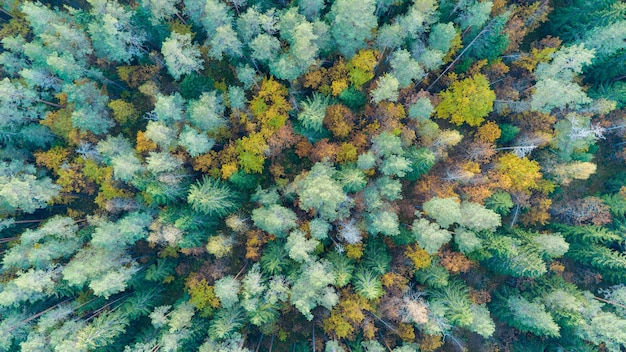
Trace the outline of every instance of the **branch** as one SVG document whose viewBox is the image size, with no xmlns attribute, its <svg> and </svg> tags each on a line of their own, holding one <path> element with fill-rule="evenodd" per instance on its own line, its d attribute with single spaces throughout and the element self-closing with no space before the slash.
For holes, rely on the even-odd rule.
<svg viewBox="0 0 626 352">
<path fill-rule="evenodd" d="M 492 20 L 469 44 L 464 49 L 446 68 L 427 88 L 426 91 L 429 91 L 436 82 L 445 74 L 449 71 L 452 67 L 475 42 L 481 36 L 488 30 L 491 24 L 495 20 Z"/>
<path fill-rule="evenodd" d="M 619 307 L 626 309 L 626 306 L 616 302 L 608 300 L 598 297 L 594 296 L 593 298 L 600 301 L 613 305 Z"/>
</svg>

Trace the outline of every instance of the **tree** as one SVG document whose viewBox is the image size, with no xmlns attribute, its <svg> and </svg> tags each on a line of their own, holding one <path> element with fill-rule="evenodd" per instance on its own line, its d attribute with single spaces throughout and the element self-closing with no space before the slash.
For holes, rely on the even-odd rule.
<svg viewBox="0 0 626 352">
<path fill-rule="evenodd" d="M 299 207 L 304 210 L 308 211 L 313 210 L 322 218 L 331 221 L 342 219 L 346 217 L 351 206 L 350 200 L 343 190 L 341 185 L 333 178 L 336 172 L 335 168 L 326 162 L 320 162 L 315 164 L 304 178 L 294 182 L 295 191 L 299 197 Z"/>
<path fill-rule="evenodd" d="M 74 104 L 75 108 L 71 115 L 72 123 L 73 127 L 83 131 L 90 131 L 96 134 L 106 134 L 110 128 L 114 126 L 114 122 L 109 117 L 108 103 L 109 99 L 107 95 L 103 94 L 94 82 L 88 81 L 75 84 L 67 84 L 63 87 L 63 91 L 67 94 L 67 101 Z"/>
<path fill-rule="evenodd" d="M 46 221 L 42 226 L 35 230 L 26 230 L 20 237 L 20 243 L 10 248 L 3 257 L 2 262 L 5 271 L 9 268 L 24 269 L 32 268 L 37 269 L 43 269 L 52 268 L 57 260 L 68 257 L 81 247 L 82 242 L 76 235 L 78 228 L 72 218 L 57 216 Z"/>
<path fill-rule="evenodd" d="M 326 112 L 329 102 L 329 98 L 320 94 L 314 93 L 312 97 L 309 98 L 301 103 L 302 108 L 297 117 L 298 119 L 305 128 L 318 132 L 323 131 L 323 123 L 326 116 Z"/>
<path fill-rule="evenodd" d="M 179 80 L 182 76 L 201 69 L 203 60 L 199 50 L 191 41 L 191 34 L 186 34 L 182 35 L 176 32 L 172 32 L 170 36 L 162 43 L 161 53 L 163 54 L 168 71 L 174 79 Z"/>
<path fill-rule="evenodd" d="M 374 13 L 376 7 L 374 0 L 356 1 L 358 0 L 340 0 L 333 3 L 330 11 L 328 15 L 330 21 L 331 33 L 336 43 L 341 54 L 350 59 L 360 48 L 365 47 L 365 41 L 372 38 L 371 29 L 377 26 L 377 19 Z M 359 13 L 359 19 L 354 17 L 354 13 Z"/>
<path fill-rule="evenodd" d="M 477 74 L 470 78 L 453 82 L 447 90 L 439 94 L 441 101 L 435 109 L 438 118 L 448 118 L 454 123 L 458 125 L 465 123 L 471 126 L 478 126 L 484 121 L 484 117 L 488 115 L 493 109 L 493 103 L 496 97 L 494 92 L 489 87 L 489 83 L 483 74 Z"/>
<path fill-rule="evenodd" d="M 402 48 L 394 52 L 391 56 L 390 64 L 392 69 L 393 76 L 397 78 L 399 83 L 399 87 L 402 88 L 408 87 L 412 82 L 422 79 L 425 74 L 422 68 L 416 60 L 412 58 L 410 53 Z"/>
<path fill-rule="evenodd" d="M 457 34 L 456 30 L 452 23 L 437 23 L 431 27 L 428 39 L 428 44 L 430 48 L 434 50 L 438 50 L 443 53 L 447 53 L 450 49 L 452 47 L 452 43 Z"/>
<path fill-rule="evenodd" d="M 200 155 L 206 153 L 212 149 L 215 143 L 214 139 L 209 139 L 206 134 L 197 132 L 195 129 L 185 125 L 179 137 L 179 145 L 183 146 L 192 157 L 195 157 Z"/>
<path fill-rule="evenodd" d="M 462 202 L 460 207 L 461 217 L 459 222 L 458 220 L 459 225 L 475 231 L 481 231 L 486 230 L 495 231 L 501 224 L 500 215 L 489 209 L 487 209 L 483 206 L 479 204 L 470 202 Z"/>
<path fill-rule="evenodd" d="M 93 47 L 98 56 L 104 58 L 114 61 L 129 63 L 133 58 L 142 54 L 142 46 L 146 38 L 146 34 L 135 26 L 132 22 L 132 12 L 126 10 L 115 1 L 111 2 L 104 2 L 96 0 L 91 0 L 92 6 L 91 12 L 95 20 L 89 24 L 88 29 L 91 36 Z"/>
<path fill-rule="evenodd" d="M 419 245 L 431 255 L 435 254 L 441 247 L 443 245 L 449 242 L 453 238 L 449 231 L 443 229 L 438 225 L 423 218 L 417 219 L 413 222 L 412 231 Z"/>
<path fill-rule="evenodd" d="M 289 257 L 295 261 L 300 263 L 305 262 L 312 260 L 311 254 L 315 249 L 320 242 L 315 239 L 306 239 L 305 235 L 302 231 L 294 230 L 289 235 L 287 238 L 287 241 L 285 245 L 285 249 L 289 252 Z"/>
<path fill-rule="evenodd" d="M 375 89 L 371 91 L 372 98 L 371 100 L 375 103 L 379 103 L 384 100 L 397 101 L 398 95 L 398 90 L 400 86 L 400 82 L 398 80 L 393 74 L 387 73 L 377 80 L 377 85 Z"/>
<path fill-rule="evenodd" d="M 238 38 L 236 33 L 230 24 L 229 24 L 218 27 L 209 42 L 210 46 L 209 54 L 213 59 L 221 60 L 224 53 L 233 58 L 240 57 L 242 54 L 242 44 Z"/>
<path fill-rule="evenodd" d="M 506 301 L 510 316 L 506 319 L 507 323 L 522 331 L 529 332 L 540 336 L 555 337 L 560 337 L 560 328 L 554 321 L 553 317 L 545 310 L 545 306 L 541 303 L 537 303 L 531 302 L 520 296 L 511 296 Z"/>
<path fill-rule="evenodd" d="M 290 302 L 304 315 L 307 320 L 312 320 L 313 316 L 311 310 L 317 306 L 320 305 L 330 310 L 339 300 L 338 296 L 334 289 L 330 285 L 335 283 L 335 277 L 332 271 L 332 266 L 328 261 L 321 260 L 304 263 L 301 267 L 298 273 L 291 289 Z"/>
<path fill-rule="evenodd" d="M 147 8 L 151 15 L 151 18 L 150 18 L 152 25 L 157 25 L 166 19 L 179 13 L 176 7 L 177 3 L 181 0 L 170 1 L 164 0 L 142 0 L 141 3 L 143 7 Z"/>
<path fill-rule="evenodd" d="M 580 86 L 572 81 L 576 74 L 581 73 L 584 66 L 592 62 L 594 55 L 594 51 L 587 49 L 582 44 L 565 47 L 554 53 L 550 63 L 540 63 L 535 70 L 535 75 L 538 81 L 535 87 L 535 91 L 532 97 L 531 106 L 533 110 L 545 112 L 549 112 L 555 108 L 563 108 L 569 105 L 576 108 L 591 102 Z"/>
<path fill-rule="evenodd" d="M 193 100 L 188 103 L 187 112 L 188 113 L 190 122 L 196 127 L 205 132 L 212 132 L 222 127 L 226 127 L 227 121 L 223 116 L 225 109 L 222 97 L 215 91 L 213 91 L 208 93 L 204 91 L 198 100 Z"/>
<path fill-rule="evenodd" d="M 203 179 L 190 187 L 187 200 L 194 210 L 204 213 L 210 216 L 214 216 L 223 217 L 233 210 L 236 206 L 234 194 L 228 187 L 219 181 L 205 176 Z"/>
<path fill-rule="evenodd" d="M 287 232 L 297 226 L 296 222 L 297 218 L 295 213 L 287 208 L 277 204 L 273 204 L 266 207 L 259 208 L 252 210 L 252 219 L 256 226 L 265 231 L 271 234 L 274 234 L 280 237 L 286 236 Z"/>
<path fill-rule="evenodd" d="M 436 220 L 439 225 L 444 228 L 448 228 L 451 224 L 461 222 L 462 218 L 461 206 L 456 198 L 444 198 L 434 197 L 423 204 L 423 208 L 428 216 Z"/>
<path fill-rule="evenodd" d="M 38 178 L 35 174 L 35 168 L 31 165 L 24 165 L 20 160 L 15 160 L 10 163 L 4 162 L 0 162 L 0 213 L 9 214 L 14 212 L 20 210 L 26 213 L 32 213 L 38 209 L 45 207 L 48 202 L 58 195 L 60 187 L 52 182 L 51 178 Z"/>
<path fill-rule="evenodd" d="M 239 281 L 232 276 L 226 276 L 216 281 L 214 288 L 215 296 L 220 300 L 221 306 L 228 309 L 232 307 L 239 302 L 238 294 L 241 289 L 241 285 Z"/>
</svg>

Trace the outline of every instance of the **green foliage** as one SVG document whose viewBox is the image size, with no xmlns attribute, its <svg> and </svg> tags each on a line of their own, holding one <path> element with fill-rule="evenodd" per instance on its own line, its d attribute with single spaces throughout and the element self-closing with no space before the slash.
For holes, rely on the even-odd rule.
<svg viewBox="0 0 626 352">
<path fill-rule="evenodd" d="M 377 26 L 377 19 L 374 14 L 375 8 L 375 4 L 374 0 L 357 1 L 355 0 L 340 0 L 333 3 L 328 15 L 330 20 L 331 33 L 337 45 L 337 48 L 345 57 L 350 58 L 355 54 L 357 50 L 365 46 L 365 41 L 372 37 L 371 29 Z M 359 14 L 358 19 L 354 17 L 354 12 Z"/>
<path fill-rule="evenodd" d="M 263 230 L 281 237 L 286 236 L 287 232 L 296 226 L 297 215 L 289 209 L 277 204 L 273 204 L 268 207 L 257 208 L 252 211 L 252 219 L 256 226 Z"/>
<path fill-rule="evenodd" d="M 521 331 L 530 332 L 539 336 L 556 337 L 560 337 L 560 328 L 554 321 L 552 316 L 545 310 L 545 306 L 541 303 L 537 303 L 531 302 L 520 296 L 511 296 L 506 301 L 510 315 L 507 317 L 503 316 L 500 318 L 505 319 L 506 323 L 516 328 Z"/>
<path fill-rule="evenodd" d="M 194 71 L 198 71 L 201 67 L 203 61 L 198 48 L 191 43 L 191 34 L 186 34 L 182 35 L 176 32 L 172 32 L 170 36 L 163 42 L 161 51 L 164 57 L 168 71 L 174 79 L 179 80 L 181 76 L 186 75 Z"/>
<path fill-rule="evenodd" d="M 326 113 L 326 109 L 329 103 L 329 98 L 320 94 L 314 94 L 314 95 L 301 103 L 302 108 L 301 109 L 297 116 L 298 120 L 305 128 L 320 132 L 323 130 L 323 121 Z"/>
<path fill-rule="evenodd" d="M 359 270 L 352 276 L 352 282 L 357 293 L 366 298 L 370 300 L 374 300 L 382 296 L 384 293 L 380 279 L 372 272 L 368 270 Z"/>
<path fill-rule="evenodd" d="M 187 200 L 194 210 L 204 213 L 210 216 L 216 216 L 221 217 L 226 215 L 233 210 L 236 206 L 235 198 L 233 193 L 227 186 L 212 178 L 204 177 L 203 180 L 198 182 L 190 187 L 190 188 Z"/>
<path fill-rule="evenodd" d="M 428 216 L 436 220 L 439 225 L 443 228 L 447 228 L 454 223 L 458 223 L 462 220 L 461 208 L 460 204 L 456 198 L 444 198 L 434 197 L 423 204 L 423 208 Z"/>
<path fill-rule="evenodd" d="M 508 193 L 501 191 L 497 191 L 485 200 L 485 206 L 490 209 L 501 215 L 507 215 L 510 211 L 514 205 L 512 201 L 511 197 Z"/>
</svg>

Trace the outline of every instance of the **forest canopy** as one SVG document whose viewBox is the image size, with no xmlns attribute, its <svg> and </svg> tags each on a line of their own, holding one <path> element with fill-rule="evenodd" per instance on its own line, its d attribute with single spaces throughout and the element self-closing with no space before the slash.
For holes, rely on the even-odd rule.
<svg viewBox="0 0 626 352">
<path fill-rule="evenodd" d="M 6 0 L 0 7 L 0 351 L 186 351 L 219 352 L 286 351 L 342 352 L 483 351 L 623 351 L 626 347 L 626 3 L 614 0 Z"/>
</svg>

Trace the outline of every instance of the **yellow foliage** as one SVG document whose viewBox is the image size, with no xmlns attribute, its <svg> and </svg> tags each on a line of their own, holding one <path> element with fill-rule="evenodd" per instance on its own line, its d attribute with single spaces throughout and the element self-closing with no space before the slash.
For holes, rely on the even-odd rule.
<svg viewBox="0 0 626 352">
<path fill-rule="evenodd" d="M 550 60 L 553 53 L 556 52 L 557 48 L 547 47 L 540 50 L 537 48 L 532 48 L 530 54 L 531 55 L 523 55 L 517 60 L 513 63 L 517 66 L 525 69 L 532 72 L 540 62 L 546 62 Z"/>
<path fill-rule="evenodd" d="M 414 329 L 412 324 L 400 323 L 398 324 L 397 333 L 398 335 L 402 340 L 406 342 L 410 342 L 414 341 L 416 336 L 415 335 Z"/>
<path fill-rule="evenodd" d="M 446 55 L 443 59 L 443 63 L 447 63 L 451 62 L 458 51 L 460 49 L 463 47 L 462 42 L 461 33 L 457 33 L 457 34 L 452 41 L 452 44 L 450 49 Z"/>
<path fill-rule="evenodd" d="M 481 126 L 477 129 L 476 138 L 483 141 L 491 143 L 495 142 L 501 135 L 501 131 L 498 125 L 494 121 L 489 121 Z"/>
<path fill-rule="evenodd" d="M 327 71 L 325 68 L 319 68 L 319 69 L 311 71 L 305 74 L 303 78 L 304 82 L 303 81 L 303 86 L 307 88 L 315 89 L 315 90 L 323 84 L 328 84 L 328 80 Z"/>
<path fill-rule="evenodd" d="M 329 318 L 325 319 L 323 325 L 324 330 L 329 334 L 333 333 L 338 338 L 350 338 L 365 318 L 364 310 L 372 310 L 373 308 L 368 300 L 359 295 L 344 290 L 342 291 L 340 301 L 331 311 Z"/>
<path fill-rule="evenodd" d="M 459 81 L 454 81 L 447 90 L 439 93 L 441 101 L 435 108 L 437 117 L 450 119 L 452 123 L 459 125 L 466 123 L 471 126 L 478 126 L 484 121 L 484 117 L 488 115 L 493 109 L 493 103 L 496 97 L 494 92 L 489 87 L 489 83 L 485 76 L 481 74 L 477 74 L 470 78 Z"/>
<path fill-rule="evenodd" d="M 284 124 L 288 117 L 288 113 L 292 109 L 286 98 L 288 94 L 287 88 L 272 78 L 263 80 L 260 90 L 250 103 L 250 108 L 257 121 L 261 123 L 261 128 L 267 128 L 273 131 L 277 130 Z"/>
<path fill-rule="evenodd" d="M 379 52 L 376 50 L 369 49 L 360 51 L 346 64 L 350 81 L 354 87 L 358 89 L 364 84 L 369 81 L 374 77 L 374 70 L 378 62 Z"/>
<path fill-rule="evenodd" d="M 261 133 L 257 132 L 258 133 L 252 133 L 248 136 L 245 136 L 238 140 L 236 144 L 236 149 L 238 157 L 239 163 L 244 171 L 248 173 L 254 172 L 262 174 L 265 158 L 264 152 L 268 147 L 266 142 Z"/>
<path fill-rule="evenodd" d="M 187 280 L 186 284 L 188 291 L 191 297 L 189 303 L 196 307 L 200 312 L 201 316 L 209 316 L 213 311 L 215 309 L 219 308 L 220 303 L 214 292 L 213 286 L 208 285 L 206 279 L 199 280 L 191 277 Z"/>
<path fill-rule="evenodd" d="M 523 192 L 527 192 L 531 189 L 535 189 L 539 186 L 537 182 L 541 179 L 540 166 L 538 162 L 527 158 L 520 158 L 514 154 L 508 152 L 499 158 L 496 165 L 496 169 L 502 174 L 503 178 L 509 179 L 512 189 Z"/>
<path fill-rule="evenodd" d="M 156 150 L 157 147 L 155 143 L 146 137 L 144 132 L 140 130 L 137 134 L 136 141 L 136 150 L 141 153 L 142 152 L 148 152 Z"/>
<path fill-rule="evenodd" d="M 521 219 L 522 223 L 526 225 L 545 225 L 550 219 L 549 210 L 553 200 L 546 198 L 541 198 L 536 206 L 530 208 L 528 212 L 523 215 Z"/>
<path fill-rule="evenodd" d="M 238 171 L 238 168 L 237 163 L 231 162 L 229 163 L 223 164 L 220 170 L 222 179 L 229 179 L 232 175 Z"/>
<path fill-rule="evenodd" d="M 363 245 L 361 244 L 349 244 L 345 246 L 346 254 L 346 256 L 353 259 L 359 259 L 362 257 L 363 253 Z"/>
<path fill-rule="evenodd" d="M 46 126 L 50 128 L 52 132 L 61 137 L 67 140 L 71 139 L 69 136 L 73 128 L 71 116 L 73 109 L 73 104 L 68 104 L 66 108 L 60 109 L 53 112 L 48 112 L 43 120 L 40 121 L 41 124 Z M 56 96 L 60 99 L 62 104 L 65 104 L 65 94 L 63 93 Z"/>
<path fill-rule="evenodd" d="M 129 124 L 135 123 L 139 115 L 133 104 L 125 101 L 121 99 L 117 99 L 111 101 L 108 105 L 113 111 L 113 116 L 116 121 L 122 126 Z"/>
<path fill-rule="evenodd" d="M 415 270 L 417 270 L 429 267 L 431 264 L 432 258 L 426 251 L 415 244 L 408 245 L 404 253 L 406 257 L 410 259 L 414 266 Z"/>
<path fill-rule="evenodd" d="M 351 144 L 349 143 L 342 143 L 340 146 L 336 156 L 336 162 L 341 164 L 342 163 L 356 161 L 358 157 L 357 152 L 357 148 Z"/>
<path fill-rule="evenodd" d="M 195 36 L 195 34 L 191 29 L 191 25 L 186 25 L 179 20 L 174 20 L 169 23 L 170 30 L 177 33 L 182 35 L 189 34 L 191 35 L 191 39 L 193 40 Z"/>
<path fill-rule="evenodd" d="M 81 172 L 74 163 L 73 167 L 68 167 L 60 168 L 57 172 L 58 178 L 55 182 L 62 187 L 62 192 L 67 193 L 78 193 L 85 189 L 87 184 L 83 174 Z"/>
<path fill-rule="evenodd" d="M 419 343 L 421 352 L 422 351 L 429 352 L 437 350 L 439 347 L 443 346 L 443 343 L 441 335 L 424 335 L 424 336 Z"/>
<path fill-rule="evenodd" d="M 67 158 L 69 154 L 68 150 L 60 146 L 56 146 L 44 152 L 39 152 L 34 154 L 36 159 L 36 164 L 45 166 L 45 167 L 54 171 L 57 172 L 63 163 L 67 162 Z"/>
<path fill-rule="evenodd" d="M 381 281 L 383 285 L 387 288 L 393 287 L 401 289 L 405 287 L 408 282 L 408 278 L 405 277 L 396 273 L 390 272 L 386 272 L 388 273 L 383 274 L 381 278 Z"/>
</svg>

